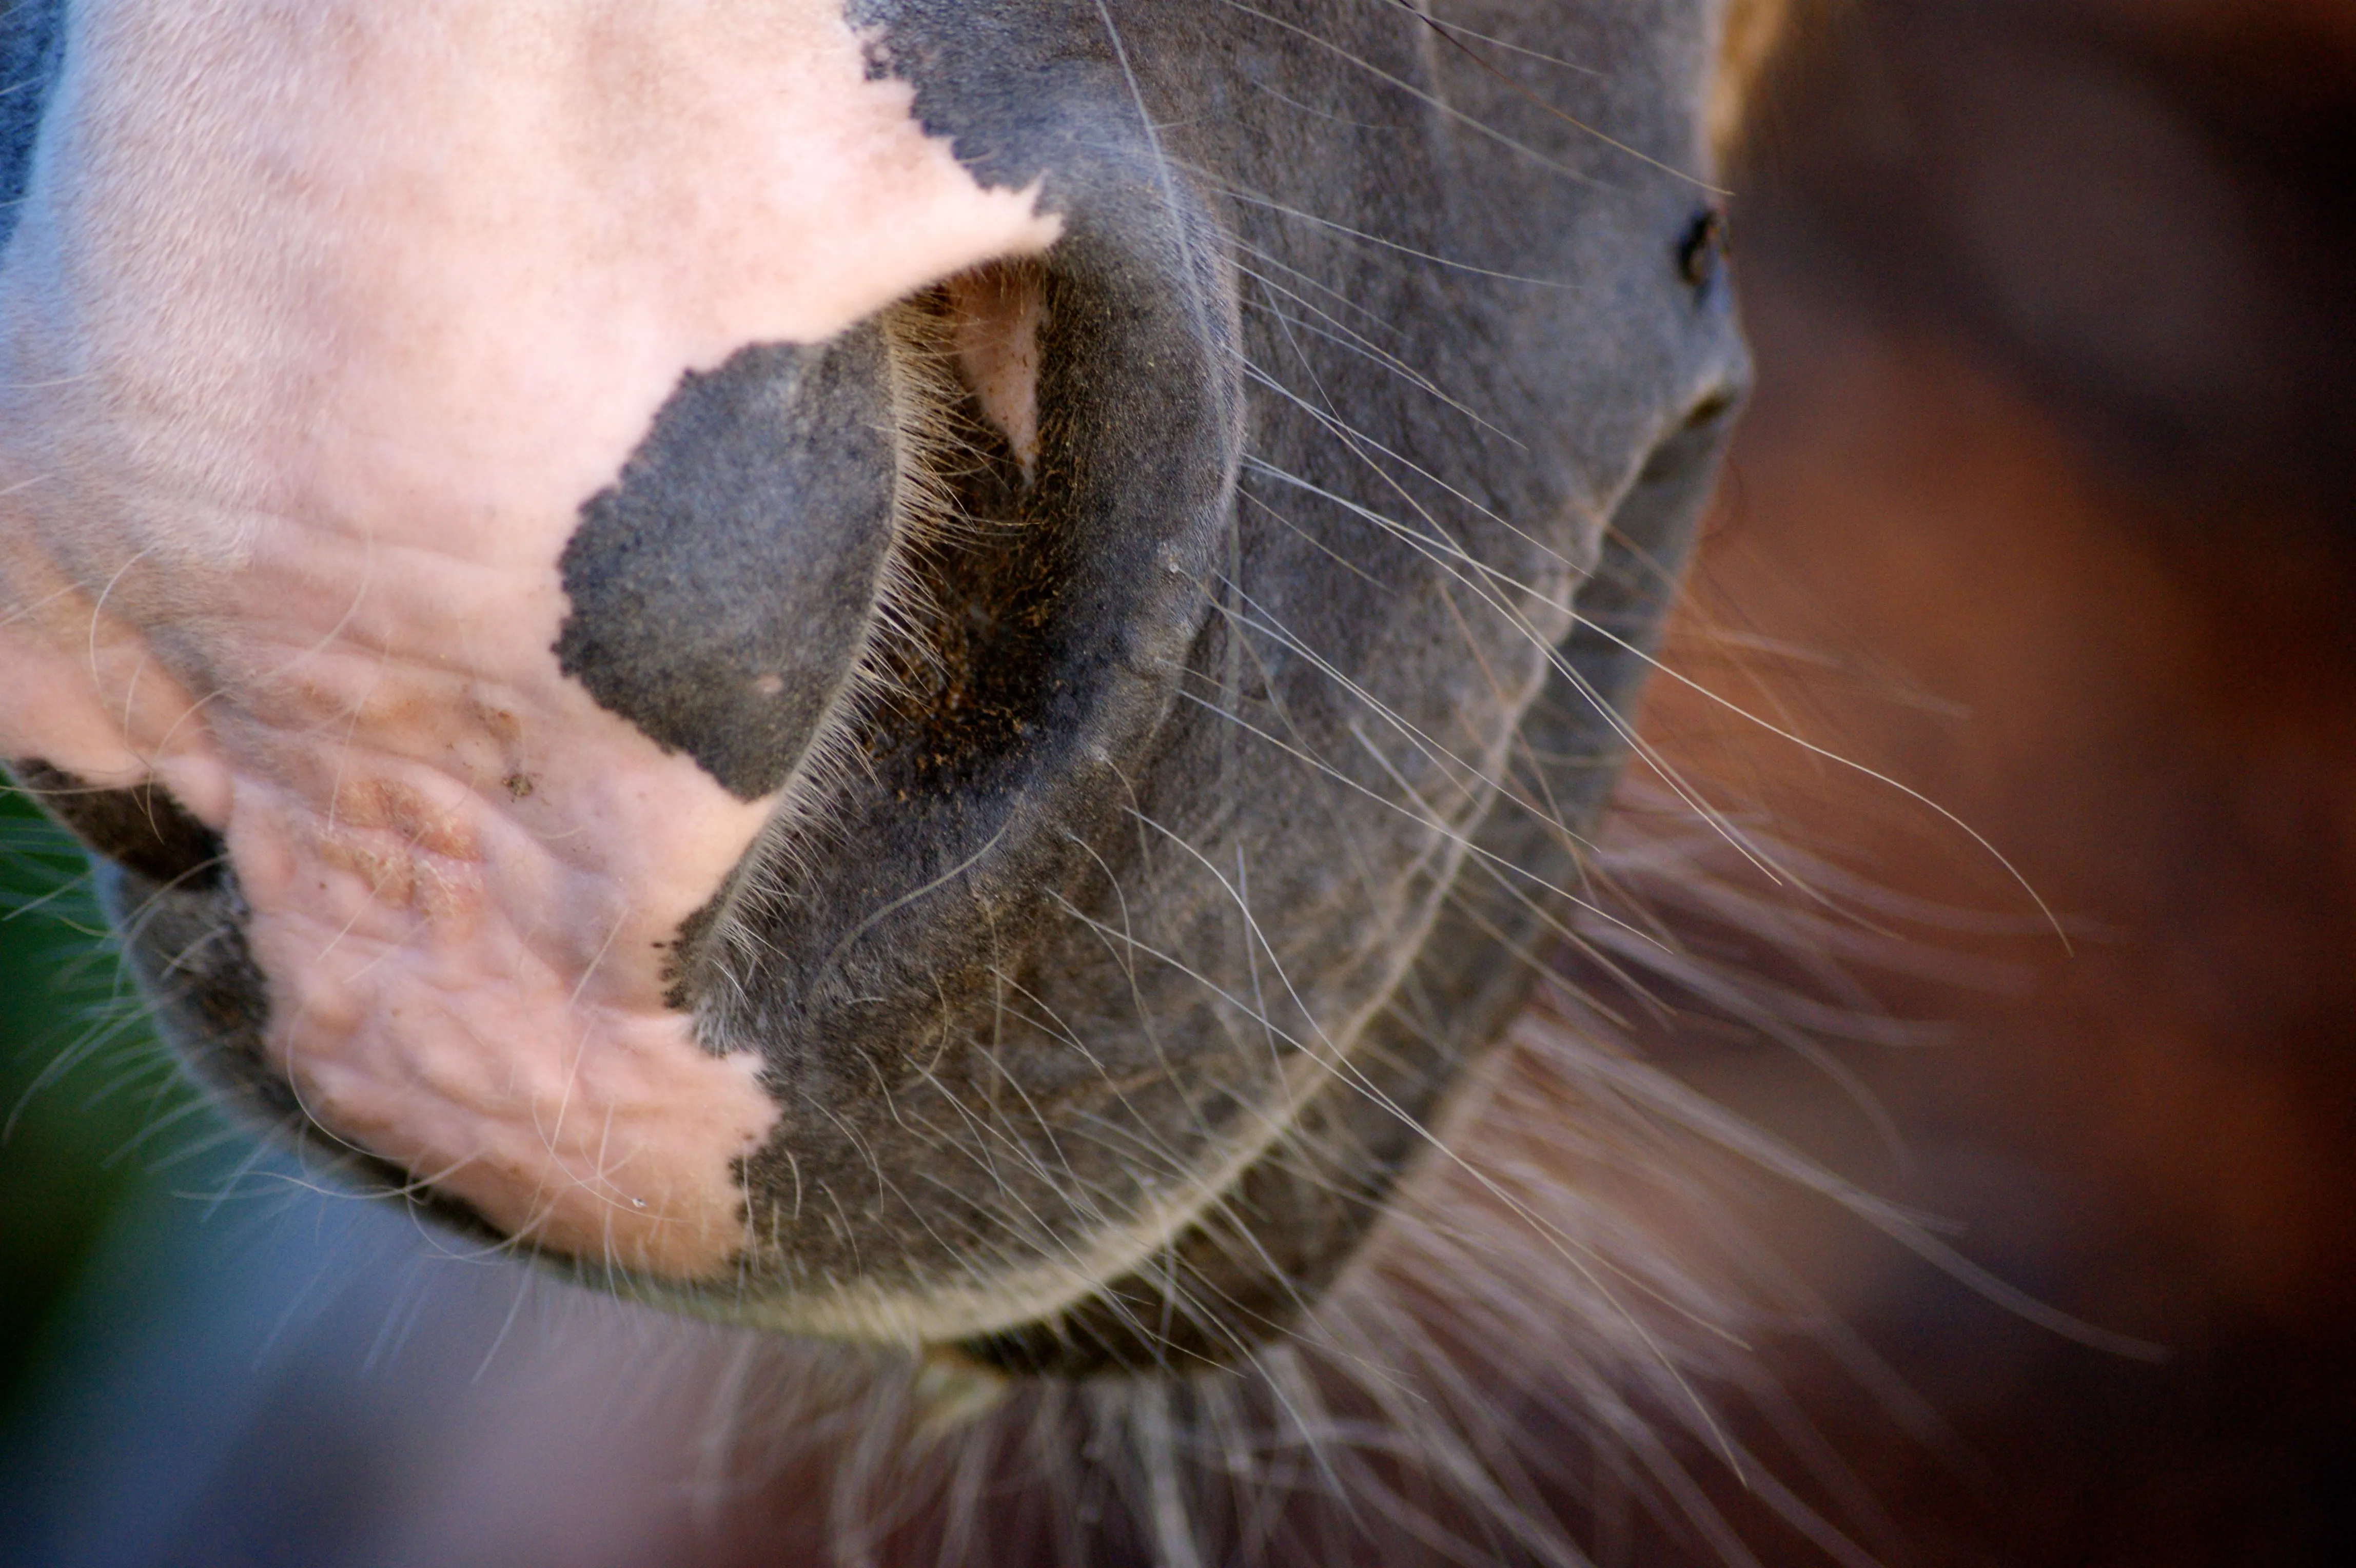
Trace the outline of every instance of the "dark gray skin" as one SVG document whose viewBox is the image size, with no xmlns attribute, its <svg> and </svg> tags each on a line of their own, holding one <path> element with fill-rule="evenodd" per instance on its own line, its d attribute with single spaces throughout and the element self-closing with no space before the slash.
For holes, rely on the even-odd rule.
<svg viewBox="0 0 2356 1568">
<path fill-rule="evenodd" d="M 1046 304 L 1035 482 L 997 437 L 950 478 L 974 528 L 911 550 L 934 605 L 895 695 L 868 712 L 813 823 L 764 847 L 680 937 L 671 994 L 715 1052 L 757 1046 L 780 1119 L 744 1171 L 755 1242 L 727 1289 L 660 1291 L 688 1310 L 798 1327 L 814 1293 L 989 1297 L 963 1351 L 1008 1370 L 1069 1375 L 1225 1361 L 1279 1334 L 1346 1265 L 1563 928 L 1585 835 L 1626 754 L 1623 729 L 1748 374 L 1719 247 L 1699 120 L 1715 38 L 1704 0 L 1448 3 L 1432 16 L 1390 0 L 855 0 L 876 70 L 913 83 L 919 117 L 985 186 L 1043 188 L 1065 235 L 1041 263 Z M 748 800 L 773 789 L 806 754 L 875 613 L 894 460 L 877 384 L 887 352 L 862 328 L 819 351 L 756 345 L 681 387 L 614 485 L 588 499 L 562 565 L 573 612 L 555 653 L 600 702 Z M 209 834 L 158 791 L 107 796 L 26 757 L 16 772 L 112 864 L 110 898 L 167 1033 L 204 1078 L 263 1121 L 300 1129 L 289 1092 L 262 1068 L 263 980 L 242 949 L 239 888 Z M 16 7 L 0 28 L 10 81 L 55 67 L 57 7 Z M 0 100 L 0 200 L 20 189 L 38 93 Z M 1075 1261 L 1114 1257 L 1076 1303 L 1039 1282 Z M 792 670 L 767 707 L 725 697 L 784 658 Z M 751 406 L 784 409 L 792 435 L 764 450 Z"/>
</svg>

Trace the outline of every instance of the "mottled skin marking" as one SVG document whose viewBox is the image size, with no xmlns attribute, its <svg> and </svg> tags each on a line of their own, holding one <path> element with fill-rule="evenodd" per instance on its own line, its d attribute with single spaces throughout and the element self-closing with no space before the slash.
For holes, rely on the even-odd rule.
<svg viewBox="0 0 2356 1568">
<path fill-rule="evenodd" d="M 70 788 L 165 790 L 197 829 L 114 882 L 134 958 L 187 1056 L 230 1094 L 308 1122 L 519 1246 L 680 1283 L 683 1304 L 779 1328 L 948 1342 L 1002 1367 L 1066 1373 L 1235 1355 L 1280 1328 L 1344 1268 L 1527 983 L 1508 955 L 1553 940 L 1746 370 L 1723 274 L 1686 253 L 1708 205 L 1712 78 L 1746 69 L 1745 23 L 1715 0 L 1587 4 L 964 0 L 378 1 L 79 5 L 0 272 L 0 746 Z M 916 356 L 944 402 L 916 422 L 892 385 Z M 213 886 L 166 875 L 209 835 L 228 857 Z"/>
<path fill-rule="evenodd" d="M 105 787 L 155 779 L 225 842 L 252 915 L 247 940 L 272 988 L 270 1056 L 331 1133 L 408 1168 L 530 1243 L 680 1276 L 722 1272 L 742 1240 L 736 1165 L 773 1118 L 753 1051 L 714 1058 L 663 1000 L 664 945 L 714 893 L 763 825 L 776 776 L 747 800 L 563 677 L 554 652 L 569 609 L 557 564 L 585 499 L 610 483 L 685 371 L 714 370 L 747 340 L 819 343 L 913 287 L 990 257 L 1039 249 L 1057 231 L 1021 191 L 985 191 L 910 119 L 905 84 L 871 78 L 839 5 L 779 0 L 699 5 L 228 3 L 170 8 L 103 0 L 80 6 L 0 282 L 0 505 L 7 508 L 0 750 Z"/>
</svg>

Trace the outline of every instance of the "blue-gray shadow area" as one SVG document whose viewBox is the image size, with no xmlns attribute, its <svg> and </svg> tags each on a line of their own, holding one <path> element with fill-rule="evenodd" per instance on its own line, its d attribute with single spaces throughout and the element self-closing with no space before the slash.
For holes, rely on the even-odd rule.
<svg viewBox="0 0 2356 1568">
<path fill-rule="evenodd" d="M 43 1568 L 405 1568 L 428 1564 L 581 1568 L 648 1562 L 646 1533 L 676 1522 L 691 1416 L 643 1397 L 661 1378 L 644 1316 L 423 1230 L 395 1205 L 312 1189 L 292 1161 L 228 1147 L 171 1186 L 151 1186 L 123 1208 L 59 1316 L 62 1323 L 0 1444 L 0 1563 Z M 510 1473 L 479 1487 L 487 1454 Z"/>
<path fill-rule="evenodd" d="M 314 1183 L 293 1155 L 264 1151 L 203 1101 L 151 1032 L 96 914 L 81 853 L 20 796 L 0 789 L 0 1564 L 9 1568 L 584 1568 L 664 1561 L 656 1535 L 678 1525 L 698 1416 L 668 1376 L 708 1348 L 693 1329 L 538 1276 L 514 1259 L 435 1231 L 399 1206 Z"/>
<path fill-rule="evenodd" d="M 316 1223 L 258 1223 L 237 1214 L 205 1215 L 198 1199 L 152 1187 L 126 1206 L 59 1314 L 61 1326 L 0 1446 L 0 1510 L 16 1520 L 0 1558 L 61 1568 L 131 1568 L 136 1564 L 310 1564 L 334 1561 L 372 1527 L 383 1503 L 356 1480 L 397 1470 L 405 1401 L 399 1387 L 362 1377 L 317 1379 L 306 1365 L 302 1386 L 289 1389 L 289 1348 L 338 1341 L 349 1366 L 364 1366 L 371 1345 L 359 1306 L 360 1277 L 337 1277 L 333 1256 L 391 1244 L 383 1224 L 333 1212 L 315 1199 Z M 329 1249 L 317 1246 L 315 1232 L 331 1225 L 346 1230 Z M 246 1488 L 222 1485 L 232 1470 L 253 1477 Z"/>
</svg>

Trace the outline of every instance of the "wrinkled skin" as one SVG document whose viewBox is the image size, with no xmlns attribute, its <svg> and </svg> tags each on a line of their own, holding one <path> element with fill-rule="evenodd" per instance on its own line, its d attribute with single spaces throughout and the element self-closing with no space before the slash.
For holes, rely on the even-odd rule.
<svg viewBox="0 0 2356 1568">
<path fill-rule="evenodd" d="M 1746 370 L 1711 215 L 1706 126 L 1724 17 L 1706 0 L 1396 5 L 1387 0 L 851 0 L 588 6 L 222 3 L 159 19 L 123 1 L 9 13 L 8 61 L 48 86 L 7 101 L 0 300 L 0 746 L 19 779 L 108 859 L 111 908 L 168 1034 L 198 1074 L 260 1121 L 464 1227 L 696 1311 L 785 1329 L 942 1345 L 1012 1369 L 1071 1372 L 1230 1355 L 1276 1331 L 1343 1268 L 1523 993 L 1521 953 L 1553 940 Z"/>
</svg>

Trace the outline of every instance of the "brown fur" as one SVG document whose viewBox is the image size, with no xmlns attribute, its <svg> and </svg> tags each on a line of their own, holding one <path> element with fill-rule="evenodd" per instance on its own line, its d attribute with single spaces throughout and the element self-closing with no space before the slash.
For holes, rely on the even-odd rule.
<svg viewBox="0 0 2356 1568">
<path fill-rule="evenodd" d="M 1764 70 L 1788 35 L 1795 0 L 1729 0 L 1722 26 L 1719 69 L 1704 120 L 1714 153 L 1721 163 L 1736 150 L 1749 124 L 1749 113 Z"/>
</svg>

